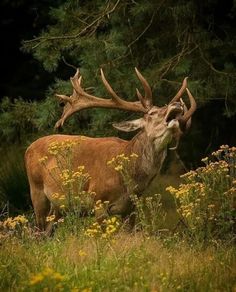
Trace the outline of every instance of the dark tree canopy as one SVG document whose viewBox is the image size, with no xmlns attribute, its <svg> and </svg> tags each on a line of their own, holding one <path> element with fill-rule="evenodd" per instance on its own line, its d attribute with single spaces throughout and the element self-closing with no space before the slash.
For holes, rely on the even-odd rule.
<svg viewBox="0 0 236 292">
<path fill-rule="evenodd" d="M 133 66 L 140 68 L 152 85 L 154 91 L 158 95 L 165 91 L 165 96 L 171 94 L 171 90 L 175 90 L 185 75 L 190 76 L 190 86 L 202 103 L 211 99 L 226 99 L 232 105 L 226 109 L 228 115 L 235 113 L 234 84 L 236 78 L 235 63 L 236 48 L 235 44 L 236 38 L 234 26 L 235 22 L 234 7 L 233 2 L 229 1 L 222 6 L 222 1 L 129 1 L 125 0 L 109 1 L 98 1 L 67 1 L 57 8 L 52 8 L 50 14 L 54 23 L 50 25 L 37 37 L 32 40 L 24 42 L 24 49 L 33 53 L 34 57 L 40 61 L 48 71 L 55 71 L 64 60 L 81 68 L 86 81 L 94 86 L 94 79 L 97 75 L 100 67 L 103 67 L 113 84 L 117 84 L 118 88 L 130 97 L 134 95 L 133 84 Z"/>
<path fill-rule="evenodd" d="M 35 59 L 39 61 L 50 74 L 57 77 L 48 90 L 45 99 L 33 108 L 32 118 L 33 130 L 40 129 L 40 134 L 51 132 L 54 124 L 60 116 L 61 111 L 54 96 L 55 92 L 65 94 L 70 94 L 72 89 L 68 78 L 75 73 L 75 67 L 79 67 L 83 76 L 83 83 L 85 87 L 92 87 L 92 91 L 98 96 L 108 96 L 100 80 L 99 69 L 103 68 L 107 78 L 119 95 L 127 99 L 136 99 L 135 87 L 140 87 L 134 72 L 134 66 L 138 67 L 151 85 L 157 105 L 162 105 L 168 102 L 178 89 L 184 77 L 189 76 L 188 85 L 197 100 L 199 109 L 194 118 L 192 130 L 182 146 L 184 155 L 195 163 L 198 159 L 223 143 L 236 143 L 232 126 L 235 121 L 236 111 L 236 102 L 234 85 L 236 80 L 236 20 L 235 13 L 236 5 L 235 1 L 221 1 L 217 0 L 199 1 L 148 0 L 144 1 L 112 0 L 80 1 L 76 0 L 60 1 L 47 1 L 47 10 L 43 4 L 39 11 L 45 11 L 38 16 L 43 20 L 41 32 L 36 31 L 36 37 L 23 40 L 22 50 L 31 53 Z M 114 133 L 110 123 L 115 120 L 128 119 L 132 114 L 99 109 L 95 110 L 83 111 L 66 122 L 64 131 L 72 133 L 76 132 L 94 135 L 109 135 Z"/>
</svg>

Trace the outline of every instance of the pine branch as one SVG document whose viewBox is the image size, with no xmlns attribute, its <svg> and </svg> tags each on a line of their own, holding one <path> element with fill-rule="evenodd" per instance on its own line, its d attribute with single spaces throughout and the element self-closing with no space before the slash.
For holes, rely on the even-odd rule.
<svg viewBox="0 0 236 292">
<path fill-rule="evenodd" d="M 156 13 L 156 10 L 152 15 L 150 22 L 148 24 L 144 29 L 132 42 L 128 44 L 128 48 L 132 48 L 130 47 L 135 43 L 144 35 L 151 25 L 153 21 L 154 17 Z"/>
<path fill-rule="evenodd" d="M 219 69 L 216 69 L 210 61 L 206 59 L 202 50 L 200 47 L 198 47 L 199 49 L 200 54 L 202 59 L 210 68 L 210 69 L 216 73 L 224 75 L 229 77 L 234 78 L 236 79 L 236 73 L 230 73 L 218 70 Z"/>
<path fill-rule="evenodd" d="M 101 14 L 93 21 L 85 27 L 78 33 L 74 35 L 57 36 L 39 37 L 35 38 L 31 40 L 24 41 L 23 44 L 29 44 L 37 42 L 38 43 L 31 48 L 34 49 L 41 45 L 43 43 L 47 41 L 63 40 L 70 39 L 75 39 L 86 34 L 89 29 L 93 28 L 94 25 L 96 27 L 92 31 L 93 34 L 96 30 L 102 19 L 107 16 L 108 18 L 109 16 L 109 15 L 115 11 L 120 1 L 121 0 L 117 0 L 117 1 L 113 7 L 111 9 L 107 10 L 109 7 L 109 3 L 103 13 Z"/>
<path fill-rule="evenodd" d="M 197 49 L 197 45 L 190 49 L 189 47 L 189 43 L 186 47 L 186 44 L 184 44 L 180 52 L 175 55 L 171 58 L 166 61 L 158 70 L 158 71 L 160 75 L 160 80 L 165 80 L 163 77 L 171 70 L 175 68 L 184 57 L 190 54 Z"/>
</svg>

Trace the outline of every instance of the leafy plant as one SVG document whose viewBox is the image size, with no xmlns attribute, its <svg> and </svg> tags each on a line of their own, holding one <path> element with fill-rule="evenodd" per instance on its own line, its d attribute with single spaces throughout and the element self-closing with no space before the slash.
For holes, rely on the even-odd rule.
<svg viewBox="0 0 236 292">
<path fill-rule="evenodd" d="M 236 212 L 235 208 L 236 196 L 236 147 L 230 147 L 226 145 L 222 145 L 218 151 L 212 153 L 212 158 L 205 157 L 202 161 L 205 163 L 205 167 L 201 167 L 187 173 L 182 176 L 185 181 L 185 183 L 180 184 L 179 188 L 168 187 L 167 189 L 173 194 L 176 200 L 179 214 L 186 223 L 189 233 L 200 240 L 208 240 L 212 238 L 218 238 L 235 237 L 235 226 Z"/>
<path fill-rule="evenodd" d="M 120 154 L 115 157 L 111 160 L 106 163 L 119 173 L 122 178 L 124 184 L 127 189 L 127 192 L 131 200 L 135 207 L 134 215 L 133 213 L 130 217 L 135 216 L 136 226 L 134 227 L 138 230 L 141 229 L 148 235 L 157 235 L 165 219 L 165 213 L 163 209 L 162 210 L 161 196 L 160 194 L 156 194 L 152 196 L 138 196 L 135 192 L 137 186 L 132 177 L 132 174 L 135 166 L 135 162 L 138 156 L 137 154 L 133 153 L 130 155 Z"/>
<path fill-rule="evenodd" d="M 76 235 L 81 227 L 81 216 L 87 214 L 91 214 L 93 207 L 94 197 L 95 193 L 86 191 L 84 190 L 87 182 L 90 180 L 89 174 L 84 172 L 84 166 L 81 165 L 74 169 L 73 160 L 74 151 L 73 149 L 75 145 L 78 145 L 83 137 L 82 137 L 76 141 L 69 140 L 69 139 L 62 142 L 52 142 L 48 148 L 48 155 L 53 157 L 56 163 L 54 168 L 48 168 L 47 165 L 48 156 L 41 157 L 38 162 L 44 166 L 52 180 L 56 183 L 59 192 L 51 194 L 53 205 L 60 210 L 60 213 L 65 216 L 66 224 Z M 55 222 L 53 221 L 58 219 L 54 214 L 47 218 L 47 222 L 55 223 L 62 222 L 60 219 Z"/>
</svg>

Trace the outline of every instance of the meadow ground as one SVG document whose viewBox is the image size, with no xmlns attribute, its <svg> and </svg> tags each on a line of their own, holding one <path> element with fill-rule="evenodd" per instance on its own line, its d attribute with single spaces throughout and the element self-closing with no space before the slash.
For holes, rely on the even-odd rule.
<svg viewBox="0 0 236 292">
<path fill-rule="evenodd" d="M 7 291 L 140 291 L 236 291 L 236 248 L 229 242 L 213 241 L 204 246 L 194 242 L 188 242 L 184 238 L 180 239 L 177 235 L 159 236 L 148 236 L 140 232 L 132 234 L 121 232 L 109 239 L 87 237 L 82 230 L 78 235 L 67 234 L 64 229 L 61 234 L 59 228 L 52 238 L 43 238 L 25 235 L 21 238 L 14 236 L 1 238 L 0 265 L 0 291 Z"/>
<path fill-rule="evenodd" d="M 49 237 L 36 230 L 33 212 L 12 217 L 3 210 L 0 214 L 0 291 L 75 291 L 82 292 L 125 291 L 140 292 L 144 291 L 157 292 L 181 291 L 192 292 L 225 291 L 236 292 L 235 206 L 236 196 L 236 147 L 223 146 L 213 154 L 214 158 L 211 162 L 207 157 L 203 159 L 205 166 L 185 174 L 181 182 L 170 176 L 160 177 L 151 187 L 146 195 L 139 198 L 132 196 L 136 207 L 136 225 L 133 231 L 128 233 L 118 217 L 105 218 L 102 225 L 98 224 L 93 216 L 85 217 L 79 217 L 83 203 L 89 204 L 88 195 L 81 188 L 74 197 L 74 185 L 88 178 L 82 167 L 75 174 L 73 169 L 62 170 L 62 174 L 66 172 L 67 176 L 62 178 L 61 184 L 65 186 L 64 194 L 59 197 L 55 193 L 55 199 L 61 202 L 61 211 L 65 216 L 56 222 L 53 216 L 47 217 L 47 221 L 53 222 L 55 228 L 53 236 Z M 13 202 L 17 192 L 16 184 L 11 185 L 12 171 L 6 172 L 6 167 L 1 170 L 0 180 L 1 192 L 11 193 Z M 123 162 L 128 160 L 124 155 L 119 155 L 119 168 L 115 166 L 122 173 L 124 166 Z M 101 201 L 95 208 L 105 208 Z M 67 202 L 71 209 L 64 209 Z M 12 192 L 8 190 L 13 185 Z"/>
<path fill-rule="evenodd" d="M 23 223 L 16 225 L 15 229 L 1 234 L 0 257 L 0 291 L 133 291 L 148 291 L 152 292 L 167 291 L 236 291 L 236 248 L 231 240 L 210 240 L 206 243 L 189 238 L 182 233 L 173 232 L 179 217 L 174 209 L 173 200 L 170 196 L 166 195 L 163 200 L 163 207 L 166 212 L 165 220 L 159 217 L 160 223 L 158 231 L 154 234 L 143 231 L 128 233 L 120 229 L 105 238 L 100 231 L 92 235 L 85 231 L 98 228 L 93 225 L 94 218 L 80 220 L 79 227 L 75 229 L 69 226 L 70 222 L 65 221 L 59 224 L 53 236 L 49 238 L 38 234 L 33 227 L 34 222 L 32 213 L 28 215 L 29 222 L 24 223 L 24 219 L 17 219 Z"/>
</svg>

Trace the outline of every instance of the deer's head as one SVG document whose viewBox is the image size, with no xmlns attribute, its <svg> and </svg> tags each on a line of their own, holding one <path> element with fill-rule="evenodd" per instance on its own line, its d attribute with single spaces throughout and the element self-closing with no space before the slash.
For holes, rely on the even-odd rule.
<svg viewBox="0 0 236 292">
<path fill-rule="evenodd" d="M 56 128 L 63 126 L 64 121 L 75 112 L 85 108 L 94 107 L 114 108 L 119 109 L 144 113 L 142 118 L 131 121 L 127 121 L 113 124 L 114 127 L 120 130 L 128 132 L 140 129 L 146 133 L 147 139 L 156 145 L 162 144 L 165 145 L 169 143 L 172 139 L 176 139 L 176 146 L 170 149 L 176 149 L 180 136 L 190 127 L 191 121 L 191 117 L 196 109 L 196 102 L 187 87 L 187 78 L 185 78 L 180 89 L 172 100 L 166 106 L 160 107 L 153 105 L 152 91 L 148 83 L 136 67 L 135 69 L 136 73 L 142 84 L 145 93 L 143 96 L 137 88 L 136 90 L 139 101 L 131 102 L 125 101 L 117 95 L 108 82 L 105 77 L 102 68 L 101 71 L 101 78 L 107 90 L 112 98 L 108 99 L 100 98 L 85 92 L 81 85 L 82 76 L 80 74 L 78 68 L 75 75 L 70 79 L 73 87 L 73 92 L 71 96 L 57 95 L 65 104 L 61 119 L 56 124 Z M 191 104 L 188 110 L 181 97 L 186 90 Z"/>
</svg>

